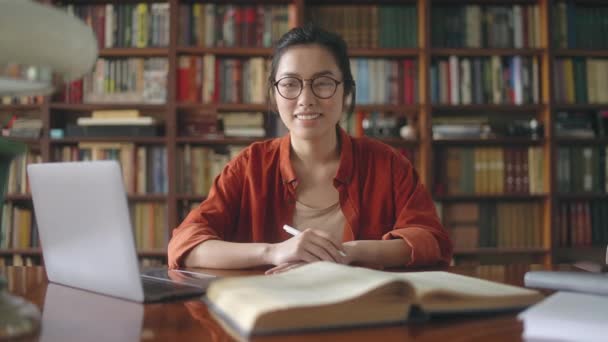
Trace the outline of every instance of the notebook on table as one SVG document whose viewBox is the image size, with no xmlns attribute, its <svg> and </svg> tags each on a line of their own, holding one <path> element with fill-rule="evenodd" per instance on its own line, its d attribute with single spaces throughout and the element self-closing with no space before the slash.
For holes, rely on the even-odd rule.
<svg viewBox="0 0 608 342">
<path fill-rule="evenodd" d="M 538 288 L 585 293 L 599 295 L 608 296 L 608 273 L 606 273 L 608 261 L 608 247 L 606 253 L 606 259 L 605 264 L 591 264 L 587 266 L 579 267 L 591 272 L 557 271 L 530 271 L 526 273 L 524 280 L 525 286 L 534 288 Z"/>
<path fill-rule="evenodd" d="M 117 161 L 90 161 L 84 162 L 49 163 L 31 164 L 27 168 L 35 213 L 48 281 L 137 302 L 152 302 L 166 299 L 198 296 L 204 293 L 209 282 L 214 278 L 210 275 L 198 274 L 196 278 L 189 275 L 182 277 L 179 271 L 153 270 L 141 277 L 125 189 L 120 167 Z M 179 281 L 175 278 L 188 278 L 188 281 Z"/>
</svg>

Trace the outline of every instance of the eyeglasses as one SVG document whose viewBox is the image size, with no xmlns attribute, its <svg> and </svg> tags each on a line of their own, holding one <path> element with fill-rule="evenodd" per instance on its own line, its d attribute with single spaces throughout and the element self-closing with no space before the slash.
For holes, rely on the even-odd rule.
<svg viewBox="0 0 608 342">
<path fill-rule="evenodd" d="M 294 77 L 289 76 L 280 79 L 274 83 L 274 85 L 281 96 L 286 99 L 291 100 L 298 98 L 302 91 L 304 86 L 304 81 L 310 81 L 310 84 L 312 92 L 315 96 L 321 99 L 327 99 L 332 97 L 336 92 L 338 84 L 344 83 L 327 76 L 320 76 L 308 80 L 304 80 Z"/>
</svg>

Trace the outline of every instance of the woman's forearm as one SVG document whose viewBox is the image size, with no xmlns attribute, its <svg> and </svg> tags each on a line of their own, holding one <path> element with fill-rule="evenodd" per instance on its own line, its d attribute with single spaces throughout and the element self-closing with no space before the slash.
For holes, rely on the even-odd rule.
<svg viewBox="0 0 608 342">
<path fill-rule="evenodd" d="M 269 255 L 270 249 L 270 244 L 262 243 L 240 243 L 228 242 L 220 240 L 208 240 L 194 247 L 184 259 L 184 267 L 214 268 L 221 269 L 238 269 L 249 268 L 264 265 L 271 264 Z"/>
<path fill-rule="evenodd" d="M 343 244 L 346 253 L 350 259 L 350 263 L 372 266 L 389 267 L 402 267 L 409 263 L 411 258 L 411 248 L 408 243 L 401 239 L 394 239 L 392 240 L 359 240 L 347 242 Z"/>
</svg>

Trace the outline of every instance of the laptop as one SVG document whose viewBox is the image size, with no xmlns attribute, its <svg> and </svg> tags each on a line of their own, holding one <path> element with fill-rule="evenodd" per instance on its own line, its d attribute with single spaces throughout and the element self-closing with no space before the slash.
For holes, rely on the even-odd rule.
<svg viewBox="0 0 608 342">
<path fill-rule="evenodd" d="M 140 271 L 126 196 L 120 167 L 117 161 L 88 161 L 76 162 L 30 164 L 27 168 L 43 257 L 48 278 L 52 282 L 137 302 L 151 302 L 179 298 L 201 296 L 215 276 L 171 270 L 152 270 L 142 275 Z"/>
</svg>

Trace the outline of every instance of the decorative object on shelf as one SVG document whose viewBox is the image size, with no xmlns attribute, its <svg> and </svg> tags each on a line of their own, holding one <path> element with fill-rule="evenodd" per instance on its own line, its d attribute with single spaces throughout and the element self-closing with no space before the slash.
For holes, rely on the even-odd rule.
<svg viewBox="0 0 608 342">
<path fill-rule="evenodd" d="M 91 29 L 82 21 L 58 9 L 29 0 L 4 0 L 1 5 L 0 18 L 2 25 L 0 32 L 0 87 L 0 95 L 8 95 L 13 96 L 49 94 L 61 83 L 79 78 L 93 67 L 98 53 L 96 40 Z"/>
</svg>

